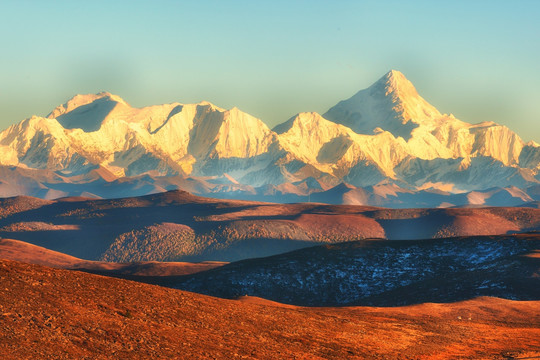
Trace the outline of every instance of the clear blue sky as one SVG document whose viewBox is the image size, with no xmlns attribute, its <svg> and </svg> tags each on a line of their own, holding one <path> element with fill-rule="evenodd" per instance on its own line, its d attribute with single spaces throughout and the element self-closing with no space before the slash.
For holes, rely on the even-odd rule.
<svg viewBox="0 0 540 360">
<path fill-rule="evenodd" d="M 235 106 L 262 119 L 271 127 L 302 111 L 316 111 L 322 113 L 339 101 L 370 85 L 390 69 L 400 70 L 413 82 L 422 96 L 443 112 L 452 113 L 462 120 L 473 123 L 490 120 L 507 125 L 526 140 L 540 141 L 540 1 L 250 1 L 48 1 L 0 0 L 0 129 L 34 114 L 45 116 L 51 110 L 77 93 L 94 93 L 105 90 L 119 95 L 135 107 L 176 101 L 189 103 L 207 100 L 227 109 Z"/>
</svg>

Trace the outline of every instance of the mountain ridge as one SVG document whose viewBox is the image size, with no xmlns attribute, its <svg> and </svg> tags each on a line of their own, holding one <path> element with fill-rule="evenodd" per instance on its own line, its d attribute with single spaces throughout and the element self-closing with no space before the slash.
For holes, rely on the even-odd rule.
<svg viewBox="0 0 540 360">
<path fill-rule="evenodd" d="M 271 130 L 264 122 L 236 108 L 225 110 L 205 101 L 197 104 L 172 103 L 135 109 L 118 96 L 104 91 L 94 95 L 77 95 L 51 111 L 46 118 L 34 116 L 10 127 L 0 133 L 0 165 L 60 171 L 64 174 L 86 173 L 97 167 L 103 168 L 118 178 L 150 174 L 165 176 L 177 175 L 201 178 L 227 175 L 236 185 L 259 186 L 300 182 L 311 177 L 325 184 L 326 188 L 345 182 L 357 187 L 372 186 L 384 181 L 408 184 L 411 189 L 420 188 L 426 183 L 445 182 L 462 191 L 473 191 L 495 186 L 517 186 L 522 188 L 540 183 L 540 147 L 534 142 L 524 143 L 519 136 L 506 127 L 490 122 L 468 124 L 450 115 L 442 114 L 419 95 L 411 82 L 400 71 L 392 70 L 366 89 L 339 103 L 323 115 L 314 112 L 300 113 Z M 480 174 L 489 174 L 480 181 L 475 180 Z"/>
</svg>

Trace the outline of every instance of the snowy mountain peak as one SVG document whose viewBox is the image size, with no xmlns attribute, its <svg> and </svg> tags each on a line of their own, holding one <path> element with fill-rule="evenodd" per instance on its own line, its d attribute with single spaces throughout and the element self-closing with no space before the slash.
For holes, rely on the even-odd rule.
<svg viewBox="0 0 540 360">
<path fill-rule="evenodd" d="M 298 147 L 306 147 L 308 142 L 312 145 L 317 144 L 321 145 L 336 137 L 343 137 L 356 136 L 356 134 L 348 128 L 325 119 L 319 114 L 315 112 L 306 112 L 298 114 L 286 122 L 273 129 L 278 135 L 281 140 L 286 139 L 297 143 Z"/>
<path fill-rule="evenodd" d="M 372 91 L 381 88 L 385 89 L 385 95 L 388 95 L 392 93 L 398 93 L 398 96 L 408 97 L 413 96 L 418 96 L 416 89 L 412 83 L 399 71 L 395 70 L 391 70 L 387 73 L 371 86 Z"/>
<path fill-rule="evenodd" d="M 333 123 L 326 120 L 319 114 L 315 112 L 304 112 L 297 114 L 285 122 L 276 126 L 273 131 L 278 134 L 283 134 L 289 132 L 292 128 L 303 129 L 309 129 L 332 126 L 333 128 L 340 125 Z"/>
<path fill-rule="evenodd" d="M 87 94 L 83 95 L 79 94 L 70 99 L 66 103 L 55 108 L 46 118 L 55 119 L 66 129 L 81 129 L 85 132 L 90 132 L 97 131 L 101 126 L 103 122 L 112 111 L 118 106 L 128 109 L 132 108 L 120 97 L 107 92 L 102 92 L 95 94 Z"/>
<path fill-rule="evenodd" d="M 112 94 L 108 92 L 101 92 L 96 94 L 78 94 L 73 97 L 63 104 L 57 107 L 47 115 L 47 118 L 57 118 L 62 115 L 82 106 L 89 104 L 97 100 L 102 99 L 122 104 L 126 106 L 130 105 L 120 97 L 116 95 Z"/>
<path fill-rule="evenodd" d="M 427 125 L 433 127 L 437 126 L 442 116 L 435 107 L 431 105 L 420 96 L 410 81 L 399 71 L 393 70 L 386 74 L 368 88 L 360 91 L 350 98 L 340 102 L 322 116 L 327 119 L 345 125 L 358 133 L 371 135 L 377 127 L 390 132 L 396 137 L 400 136 L 407 140 L 411 138 L 413 130 L 421 125 Z"/>
<path fill-rule="evenodd" d="M 210 110 L 222 112 L 228 111 L 208 101 L 204 100 L 197 103 L 198 106 L 202 106 L 207 108 Z M 235 108 L 231 109 L 232 110 Z"/>
</svg>

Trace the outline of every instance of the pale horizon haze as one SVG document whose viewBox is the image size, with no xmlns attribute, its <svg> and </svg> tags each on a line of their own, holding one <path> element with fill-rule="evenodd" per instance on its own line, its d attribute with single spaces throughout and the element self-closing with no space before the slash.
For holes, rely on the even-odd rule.
<svg viewBox="0 0 540 360">
<path fill-rule="evenodd" d="M 451 113 L 461 120 L 472 123 L 492 121 L 508 126 L 526 141 L 540 141 L 540 1 L 455 1 L 451 2 L 415 1 L 175 1 L 24 1 L 0 1 L 0 131 L 33 115 L 45 116 L 55 107 L 65 102 L 74 95 L 107 91 L 118 95 L 135 107 L 174 102 L 194 103 L 206 100 L 224 108 L 236 107 L 261 119 L 271 128 L 299 112 L 312 111 L 323 113 L 338 102 L 369 86 L 391 69 L 399 70 L 415 85 L 420 95 L 444 113 Z"/>
</svg>

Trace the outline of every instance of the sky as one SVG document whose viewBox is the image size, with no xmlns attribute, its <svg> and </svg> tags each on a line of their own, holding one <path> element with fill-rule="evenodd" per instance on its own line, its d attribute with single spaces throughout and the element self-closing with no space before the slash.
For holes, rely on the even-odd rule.
<svg viewBox="0 0 540 360">
<path fill-rule="evenodd" d="M 283 1 L 279 0 L 265 1 L 56 1 L 0 0 L 0 130 L 33 115 L 45 116 L 55 107 L 77 94 L 107 91 L 118 95 L 135 107 L 174 102 L 195 103 L 205 100 L 224 108 L 236 107 L 259 118 L 272 127 L 303 111 L 325 112 L 338 102 L 369 86 L 391 69 L 400 70 L 415 85 L 420 95 L 444 113 L 451 113 L 461 120 L 472 123 L 491 120 L 507 126 L 526 140 L 540 140 L 540 1 L 474 1 Z"/>
</svg>

